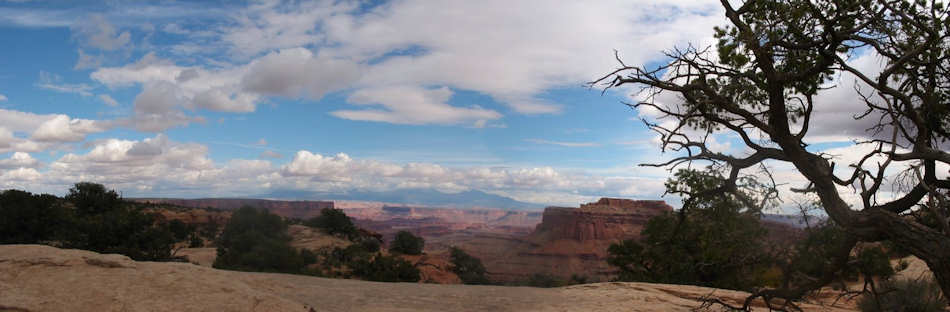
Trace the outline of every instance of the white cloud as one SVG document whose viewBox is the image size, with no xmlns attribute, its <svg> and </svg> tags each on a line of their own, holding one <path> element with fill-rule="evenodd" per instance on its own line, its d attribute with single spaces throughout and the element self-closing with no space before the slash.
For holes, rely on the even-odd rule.
<svg viewBox="0 0 950 312">
<path fill-rule="evenodd" d="M 99 69 L 91 77 L 111 87 L 145 84 L 159 80 L 175 84 L 183 98 L 182 107 L 232 112 L 251 112 L 262 95 L 319 100 L 327 93 L 344 90 L 356 90 L 350 102 L 357 105 L 380 105 L 385 109 L 339 110 L 332 114 L 340 118 L 406 124 L 453 124 L 477 127 L 498 126 L 487 122 L 502 117 L 497 111 L 476 107 L 468 108 L 448 106 L 442 98 L 446 92 L 432 87 L 481 92 L 523 114 L 559 113 L 563 104 L 543 97 L 545 92 L 559 87 L 578 87 L 614 66 L 612 50 L 621 50 L 629 63 L 645 63 L 659 57 L 660 50 L 680 43 L 701 41 L 711 36 L 711 27 L 723 21 L 716 2 L 671 2 L 647 0 L 634 3 L 607 1 L 553 5 L 538 1 L 500 2 L 496 3 L 407 1 L 387 3 L 364 11 L 353 4 L 328 1 L 299 3 L 265 2 L 225 16 L 232 21 L 206 30 L 183 29 L 179 24 L 168 24 L 162 29 L 203 43 L 189 54 L 226 45 L 232 58 L 206 67 L 183 67 L 150 54 L 138 62 L 123 67 Z M 388 95 L 403 92 L 422 100 L 410 102 Z M 642 42 L 648 42 L 656 49 L 643 48 Z M 432 110 L 425 114 L 409 114 L 421 110 Z M 117 39 L 116 31 L 111 31 L 111 38 Z"/>
<path fill-rule="evenodd" d="M 84 140 L 87 134 L 105 131 L 108 127 L 97 121 L 82 119 L 71 119 L 65 115 L 56 115 L 42 123 L 33 133 L 31 139 L 42 142 L 76 142 Z"/>
<path fill-rule="evenodd" d="M 358 105 L 380 105 L 385 109 L 342 110 L 331 112 L 332 115 L 345 119 L 371 121 L 380 121 L 398 124 L 410 124 L 414 125 L 427 124 L 468 124 L 484 126 L 486 120 L 493 120 L 501 118 L 501 114 L 493 110 L 485 109 L 477 106 L 467 107 L 458 107 L 447 104 L 453 93 L 448 87 L 432 89 L 410 86 L 399 86 L 365 89 L 355 91 L 346 101 Z"/>
<path fill-rule="evenodd" d="M 248 91 L 260 94 L 290 97 L 299 97 L 304 96 L 318 101 L 324 94 L 351 86 L 362 74 L 363 68 L 358 64 L 342 59 L 335 59 L 323 56 L 316 56 L 308 50 L 303 48 L 295 48 L 274 52 L 260 58 L 249 64 L 248 72 L 242 79 L 243 88 Z"/>
<path fill-rule="evenodd" d="M 34 168 L 39 166 L 40 162 L 27 153 L 19 152 L 14 152 L 10 158 L 4 159 L 0 159 L 0 169 L 19 168 Z"/>
<path fill-rule="evenodd" d="M 15 151 L 26 152 L 37 152 L 61 147 L 63 143 L 84 141 L 86 135 L 105 131 L 114 127 L 114 122 L 71 118 L 66 115 L 57 114 L 43 115 L 11 110 L 0 109 L 0 149 L 0 153 Z"/>
<path fill-rule="evenodd" d="M 7 101 L 8 99 L 5 95 L 1 94 L 0 95 L 0 102 Z"/>
</svg>

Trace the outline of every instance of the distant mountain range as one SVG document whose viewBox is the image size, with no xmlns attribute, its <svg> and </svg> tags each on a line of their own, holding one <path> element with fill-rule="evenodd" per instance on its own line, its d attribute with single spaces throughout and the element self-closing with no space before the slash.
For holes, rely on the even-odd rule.
<svg viewBox="0 0 950 312">
<path fill-rule="evenodd" d="M 339 193 L 316 192 L 293 190 L 280 190 L 265 194 L 258 195 L 252 197 L 265 198 L 303 200 L 341 200 L 370 201 L 450 208 L 495 208 L 511 210 L 538 210 L 543 209 L 545 205 L 521 202 L 508 197 L 473 190 L 456 193 L 446 193 L 430 189 L 401 189 L 390 191 L 375 192 L 361 191 L 351 191 Z"/>
</svg>

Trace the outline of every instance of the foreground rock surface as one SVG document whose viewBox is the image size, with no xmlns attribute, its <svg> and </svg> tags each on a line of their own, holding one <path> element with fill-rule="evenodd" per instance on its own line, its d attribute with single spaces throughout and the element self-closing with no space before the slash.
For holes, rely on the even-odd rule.
<svg viewBox="0 0 950 312">
<path fill-rule="evenodd" d="M 80 250 L 69 250 L 37 245 L 0 245 L 0 311 L 322 311 L 687 311 L 700 305 L 698 298 L 711 294 L 731 303 L 744 299 L 745 293 L 699 287 L 638 283 L 600 283 L 550 289 L 519 287 L 379 283 L 292 275 L 223 271 L 186 263 L 135 262 L 121 255 L 106 255 Z M 846 311 L 839 308 L 805 305 L 806 311 Z"/>
</svg>

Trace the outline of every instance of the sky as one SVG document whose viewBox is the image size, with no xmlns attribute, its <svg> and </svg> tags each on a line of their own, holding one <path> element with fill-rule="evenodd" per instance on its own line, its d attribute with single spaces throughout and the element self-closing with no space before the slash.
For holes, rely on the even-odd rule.
<svg viewBox="0 0 950 312">
<path fill-rule="evenodd" d="M 334 192 L 433 189 L 445 192 L 477 190 L 538 204 L 574 205 L 603 196 L 661 199 L 668 170 L 636 166 L 670 158 L 661 152 L 656 137 L 640 120 L 656 116 L 623 105 L 634 97 L 632 89 L 603 90 L 585 85 L 617 67 L 614 51 L 628 64 L 655 66 L 665 61 L 662 52 L 676 46 L 713 44 L 712 27 L 725 23 L 722 11 L 716 2 L 648 0 L 634 1 L 194 1 L 0 1 L 0 85 L 0 187 L 61 194 L 77 181 L 94 181 L 119 190 L 126 197 L 212 197 L 255 196 L 282 191 Z M 856 106 L 840 105 L 819 113 L 817 149 L 844 149 L 837 154 L 847 159 L 861 124 L 841 127 Z M 848 88 L 833 88 L 821 96 L 846 99 L 852 82 L 841 76 Z M 715 148 L 736 150 L 736 142 L 724 137 Z M 873 57 L 854 60 L 874 68 Z"/>
</svg>

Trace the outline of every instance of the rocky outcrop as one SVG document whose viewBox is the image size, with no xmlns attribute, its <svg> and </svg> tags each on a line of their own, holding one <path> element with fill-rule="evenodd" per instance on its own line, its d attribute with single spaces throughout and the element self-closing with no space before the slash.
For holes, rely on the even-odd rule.
<svg viewBox="0 0 950 312">
<path fill-rule="evenodd" d="M 638 200 L 607 198 L 601 198 L 598 202 L 583 204 L 578 208 L 549 207 L 544 210 L 542 221 L 537 227 L 534 234 L 544 240 L 550 241 L 564 239 L 580 241 L 603 240 L 612 240 L 638 238 L 643 227 L 650 218 L 672 211 L 672 207 L 668 205 L 663 201 L 649 200 Z"/>
<path fill-rule="evenodd" d="M 352 280 L 330 279 L 297 275 L 225 271 L 184 263 L 136 262 L 119 255 L 105 255 L 87 251 L 59 249 L 41 245 L 0 245 L 0 311 L 278 311 L 306 312 L 311 311 L 691 311 L 701 304 L 698 300 L 706 296 L 713 296 L 731 304 L 739 304 L 749 293 L 692 286 L 634 283 L 612 283 L 590 284 L 551 289 L 519 287 L 421 284 L 413 283 L 381 283 Z M 804 311 L 849 311 L 836 307 L 802 304 Z M 762 310 L 762 302 L 756 301 L 755 306 Z"/>
</svg>

